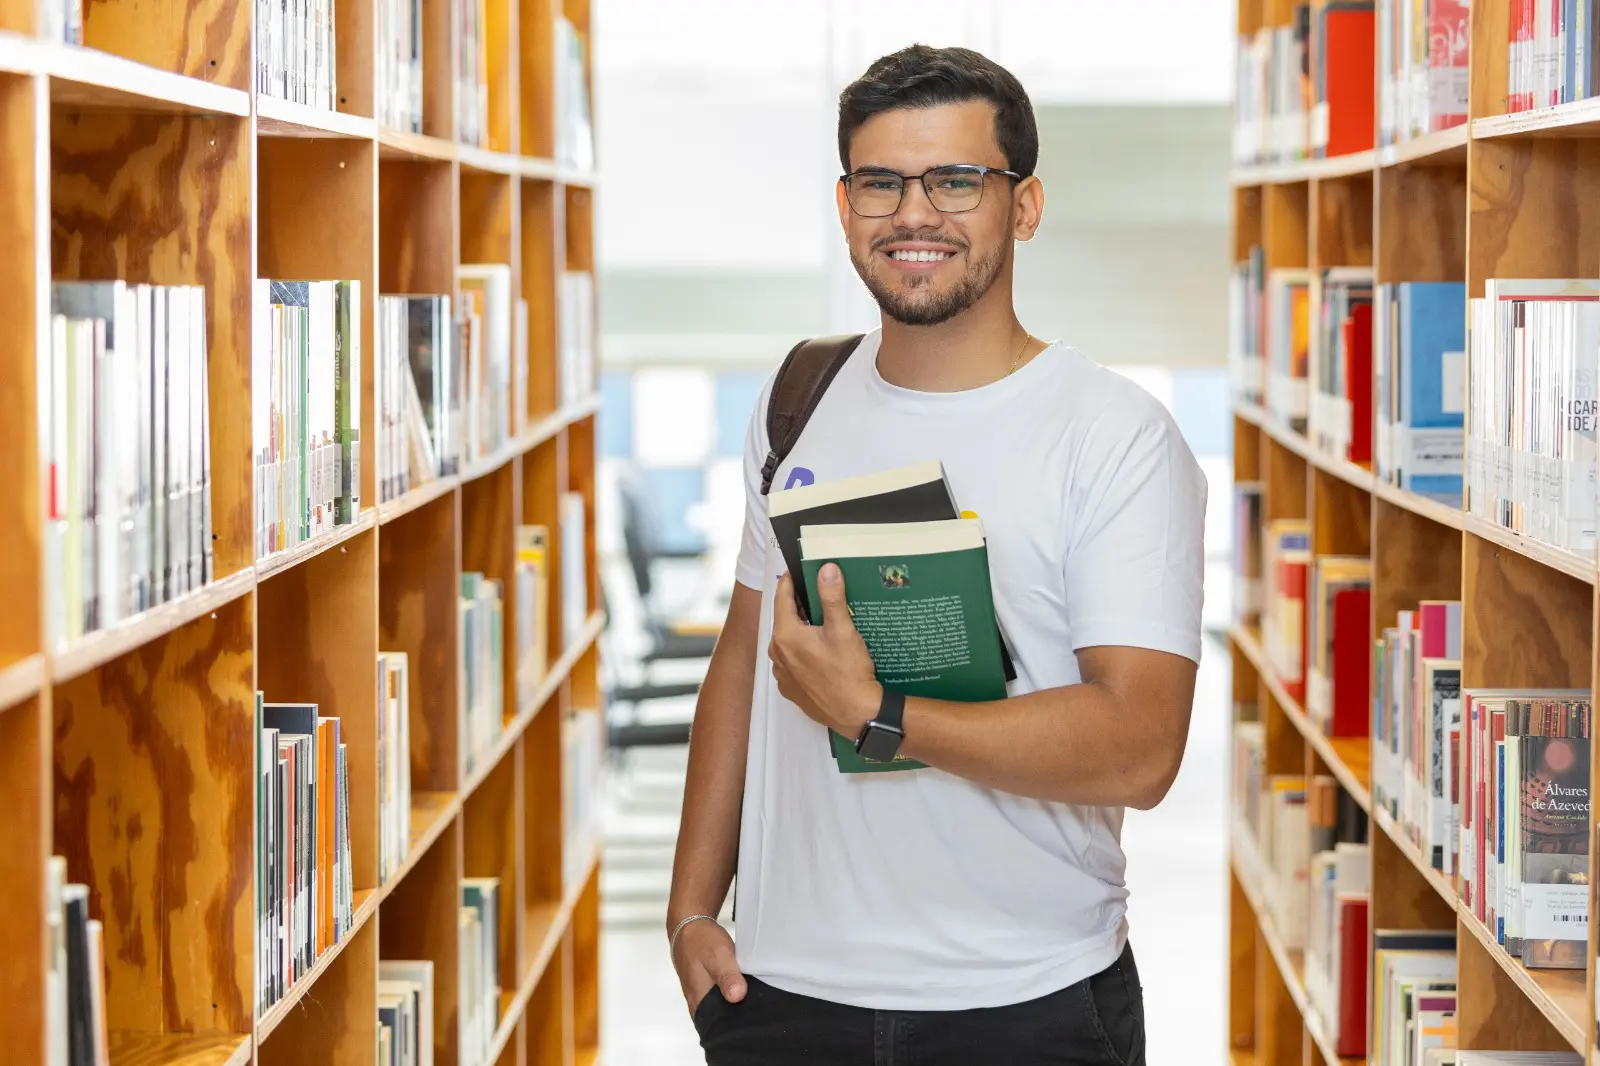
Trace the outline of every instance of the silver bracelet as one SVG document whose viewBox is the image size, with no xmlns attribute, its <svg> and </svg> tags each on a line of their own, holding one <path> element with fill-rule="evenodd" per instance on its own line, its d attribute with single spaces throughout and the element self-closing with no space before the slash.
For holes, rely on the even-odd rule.
<svg viewBox="0 0 1600 1066">
<path fill-rule="evenodd" d="M 674 929 L 669 939 L 669 960 L 673 959 L 675 950 L 676 941 L 683 928 L 693 921 L 704 920 L 717 921 L 715 916 L 707 914 L 694 914 L 681 919 Z"/>
</svg>

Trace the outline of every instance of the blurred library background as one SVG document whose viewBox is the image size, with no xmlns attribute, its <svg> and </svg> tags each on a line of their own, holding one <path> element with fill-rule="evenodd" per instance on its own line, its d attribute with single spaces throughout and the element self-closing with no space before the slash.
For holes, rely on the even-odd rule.
<svg viewBox="0 0 1600 1066">
<path fill-rule="evenodd" d="M 596 198 L 601 407 L 597 425 L 597 548 L 609 623 L 602 641 L 611 748 L 601 884 L 604 1045 L 610 1061 L 672 1065 L 703 1061 L 664 949 L 663 927 L 686 755 L 683 739 L 713 630 L 726 606 L 742 524 L 741 450 L 762 381 L 800 338 L 875 327 L 878 313 L 844 255 L 835 208 L 837 93 L 876 57 L 912 42 L 971 45 L 1010 67 L 1033 96 L 1040 132 L 1046 220 L 1034 242 L 1018 246 L 1018 312 L 1034 336 L 1067 342 L 1136 381 L 1170 408 L 1209 479 L 1205 661 L 1185 768 L 1169 799 L 1153 812 L 1130 812 L 1125 826 L 1132 932 L 1149 1001 L 1151 1062 L 1221 1062 L 1225 1054 L 1227 849 L 1225 802 L 1229 667 L 1222 632 L 1230 615 L 1231 426 L 1227 362 L 1231 134 L 1235 12 L 1232 0 L 1161 0 L 1142 22 L 1139 49 L 1107 46 L 1127 30 L 1114 6 L 1041 0 L 938 0 L 907 10 L 884 0 L 775 4 L 717 0 L 595 0 L 595 117 L 604 184 Z M 759 170 L 760 181 L 721 182 L 714 202 L 702 190 L 715 174 Z"/>
</svg>

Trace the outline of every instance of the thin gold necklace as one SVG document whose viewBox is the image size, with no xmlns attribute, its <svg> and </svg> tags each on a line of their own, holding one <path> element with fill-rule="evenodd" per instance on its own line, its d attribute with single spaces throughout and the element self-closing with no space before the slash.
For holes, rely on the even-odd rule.
<svg viewBox="0 0 1600 1066">
<path fill-rule="evenodd" d="M 1006 376 L 1010 376 L 1017 368 L 1031 338 L 1031 337 L 1025 330 L 1024 339 L 1020 348 Z"/>
</svg>

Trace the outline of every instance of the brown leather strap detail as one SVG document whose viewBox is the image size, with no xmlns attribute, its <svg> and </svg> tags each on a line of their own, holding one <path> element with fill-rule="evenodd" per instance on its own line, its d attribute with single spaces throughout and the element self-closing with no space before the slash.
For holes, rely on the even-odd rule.
<svg viewBox="0 0 1600 1066">
<path fill-rule="evenodd" d="M 863 333 L 819 338 L 803 341 L 788 353 L 775 378 L 769 401 L 766 419 L 769 442 L 769 453 L 762 469 L 762 494 L 767 495 L 777 468 L 792 449 L 834 377 L 863 339 Z"/>
</svg>

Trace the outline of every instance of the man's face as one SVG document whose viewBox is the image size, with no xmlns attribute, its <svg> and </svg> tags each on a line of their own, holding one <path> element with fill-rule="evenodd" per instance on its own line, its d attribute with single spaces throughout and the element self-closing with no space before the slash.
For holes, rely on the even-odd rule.
<svg viewBox="0 0 1600 1066">
<path fill-rule="evenodd" d="M 931 203 L 921 181 L 908 180 L 897 212 L 883 217 L 864 217 L 851 209 L 841 183 L 838 200 L 852 263 L 884 313 L 896 321 L 913 326 L 935 325 L 950 319 L 983 298 L 1008 265 L 1016 227 L 1013 209 L 1014 183 L 1004 175 L 986 175 L 980 204 L 969 212 L 943 213 Z M 994 106 L 981 100 L 954 105 L 889 111 L 872 117 L 855 133 L 850 146 L 850 171 L 881 167 L 903 176 L 918 175 L 932 168 L 960 164 L 978 164 L 1007 170 L 1009 164 L 994 135 Z"/>
</svg>

